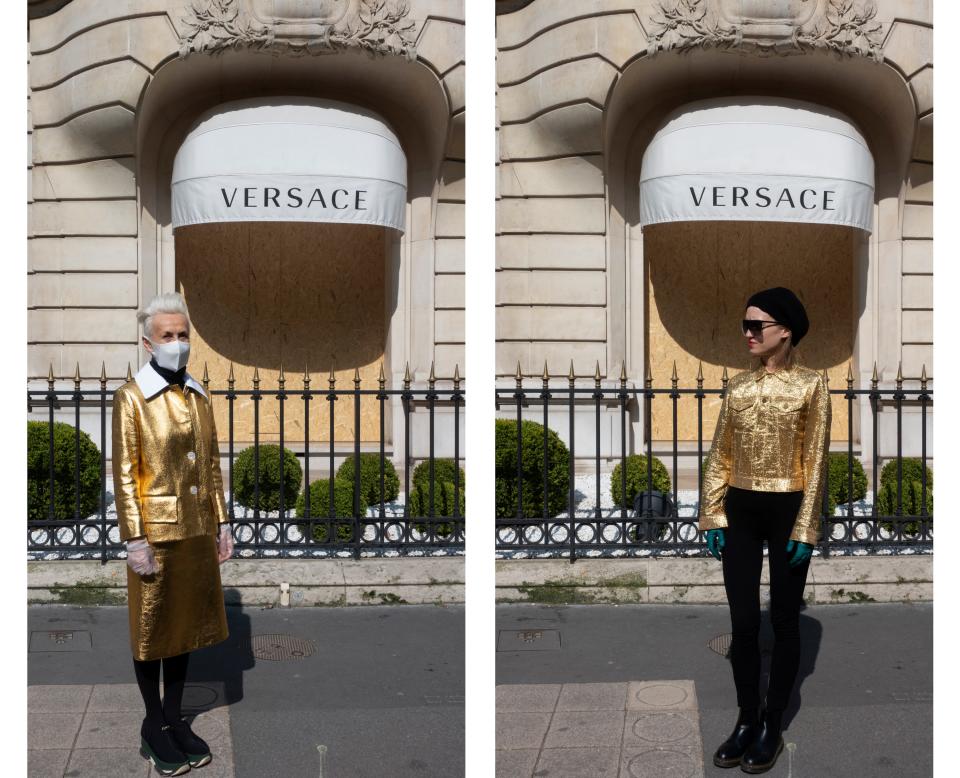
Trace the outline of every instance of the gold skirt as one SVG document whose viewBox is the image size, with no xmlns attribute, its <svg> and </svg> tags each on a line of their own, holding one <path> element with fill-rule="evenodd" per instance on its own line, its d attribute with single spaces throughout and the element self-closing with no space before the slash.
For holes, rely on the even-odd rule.
<svg viewBox="0 0 960 778">
<path fill-rule="evenodd" d="M 159 569 L 151 576 L 141 577 L 127 567 L 127 582 L 130 638 L 133 657 L 138 660 L 150 660 L 174 656 L 218 643 L 226 639 L 228 634 L 215 535 L 202 535 L 182 540 L 151 544 Z"/>
</svg>

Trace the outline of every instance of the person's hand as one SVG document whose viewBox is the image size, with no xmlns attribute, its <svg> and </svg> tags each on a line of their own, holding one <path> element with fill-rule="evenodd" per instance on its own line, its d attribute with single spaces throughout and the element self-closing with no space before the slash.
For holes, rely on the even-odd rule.
<svg viewBox="0 0 960 778">
<path fill-rule="evenodd" d="M 814 547 L 810 544 L 790 539 L 787 544 L 786 549 L 789 559 L 789 565 L 792 567 L 797 567 L 810 559 Z"/>
<path fill-rule="evenodd" d="M 722 552 L 725 545 L 725 536 L 723 528 L 714 529 L 708 530 L 706 534 L 706 541 L 707 547 L 711 555 L 715 557 L 717 560 L 721 560 Z"/>
<path fill-rule="evenodd" d="M 126 542 L 127 560 L 128 566 L 136 573 L 142 576 L 151 575 L 157 572 L 159 568 L 152 549 L 148 541 L 144 537 Z"/>
<path fill-rule="evenodd" d="M 234 544 L 232 529 L 229 524 L 224 523 L 220 525 L 217 542 L 218 556 L 218 561 L 222 563 L 233 556 Z"/>
</svg>

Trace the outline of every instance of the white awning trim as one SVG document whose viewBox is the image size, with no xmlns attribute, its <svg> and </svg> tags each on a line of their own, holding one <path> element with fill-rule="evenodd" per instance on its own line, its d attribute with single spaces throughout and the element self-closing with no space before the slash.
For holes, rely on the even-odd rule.
<svg viewBox="0 0 960 778">
<path fill-rule="evenodd" d="M 640 184 L 641 225 L 678 221 L 722 220 L 807 222 L 852 226 L 869 232 L 872 228 L 874 196 L 874 163 L 865 139 L 848 119 L 829 109 L 798 101 L 755 97 L 716 98 L 688 104 L 673 112 L 655 135 L 643 155 Z"/>
<path fill-rule="evenodd" d="M 335 101 L 292 97 L 240 100 L 215 107 L 197 119 L 176 155 L 172 179 L 172 221 L 174 228 L 191 224 L 243 221 L 303 221 L 371 224 L 403 230 L 406 198 L 406 159 L 397 137 L 383 120 L 368 110 Z"/>
</svg>

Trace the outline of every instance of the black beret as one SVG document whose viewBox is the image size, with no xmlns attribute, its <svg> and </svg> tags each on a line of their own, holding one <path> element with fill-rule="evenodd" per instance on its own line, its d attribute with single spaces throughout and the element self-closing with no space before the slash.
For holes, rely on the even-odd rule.
<svg viewBox="0 0 960 778">
<path fill-rule="evenodd" d="M 747 300 L 745 308 L 754 306 L 769 314 L 773 319 L 787 327 L 791 330 L 791 342 L 795 347 L 809 330 L 809 321 L 804 306 L 796 295 L 790 290 L 784 287 L 775 287 L 760 291 L 754 294 Z"/>
</svg>

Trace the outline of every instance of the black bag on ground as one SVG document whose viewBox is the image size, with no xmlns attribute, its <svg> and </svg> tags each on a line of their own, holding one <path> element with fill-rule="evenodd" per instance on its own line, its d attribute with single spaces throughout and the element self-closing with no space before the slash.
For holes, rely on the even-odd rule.
<svg viewBox="0 0 960 778">
<path fill-rule="evenodd" d="M 659 540 L 666 529 L 666 522 L 678 515 L 676 506 L 670 493 L 654 490 L 648 491 L 644 490 L 637 493 L 634 500 L 634 515 L 637 521 L 632 527 L 635 538 L 630 539 L 638 542 Z"/>
</svg>

